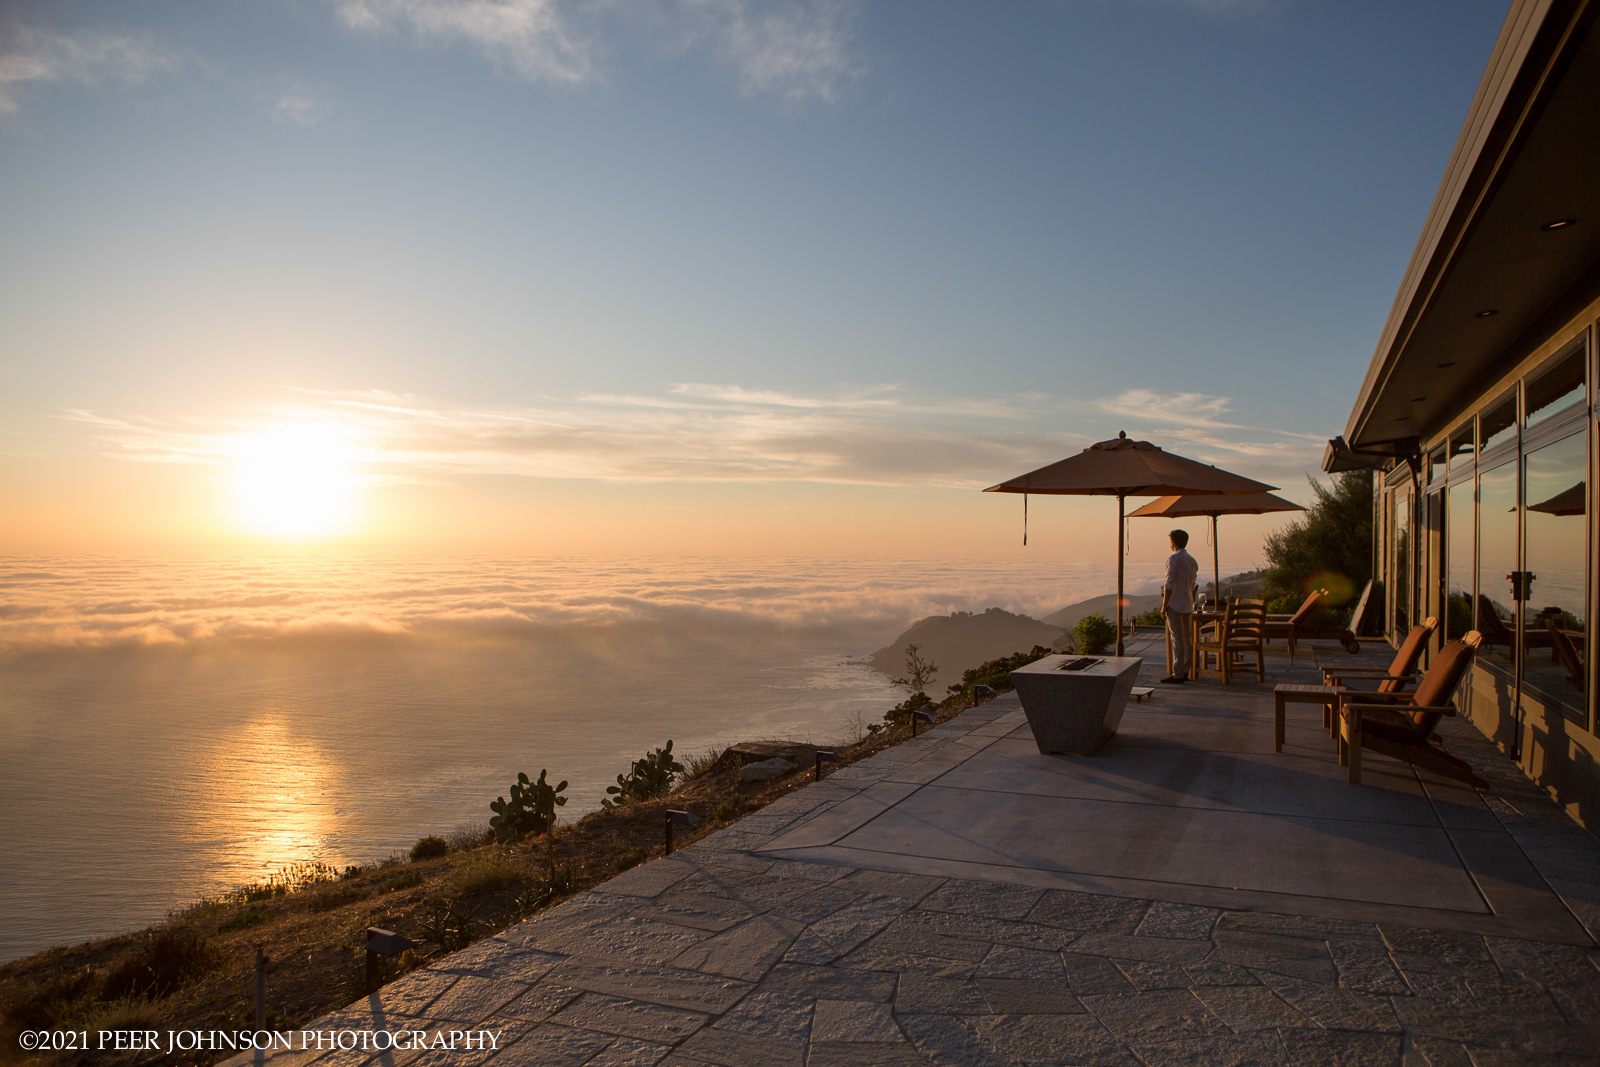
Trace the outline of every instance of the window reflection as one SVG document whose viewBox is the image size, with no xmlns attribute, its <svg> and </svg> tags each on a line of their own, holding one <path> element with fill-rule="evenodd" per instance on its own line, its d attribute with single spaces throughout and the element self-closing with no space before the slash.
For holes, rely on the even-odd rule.
<svg viewBox="0 0 1600 1067">
<path fill-rule="evenodd" d="M 1587 398 L 1585 380 L 1586 352 L 1580 349 L 1537 378 L 1530 380 L 1526 388 L 1527 425 L 1532 426 L 1549 416 L 1563 411 Z"/>
<path fill-rule="evenodd" d="M 1516 396 L 1513 392 L 1493 408 L 1480 417 L 1480 454 L 1507 442 L 1515 440 L 1517 432 Z"/>
<path fill-rule="evenodd" d="M 1451 472 L 1463 471 L 1470 472 L 1475 454 L 1474 445 L 1474 427 L 1470 422 L 1450 438 L 1448 446 L 1448 465 Z"/>
<path fill-rule="evenodd" d="M 1585 705 L 1587 648 L 1586 631 L 1586 437 L 1580 433 L 1529 453 L 1525 460 L 1525 555 L 1528 580 L 1523 681 L 1548 697 L 1581 713 Z"/>
<path fill-rule="evenodd" d="M 1516 640 L 1516 603 L 1508 576 L 1518 570 L 1517 533 L 1518 521 L 1517 464 L 1513 462 L 1482 473 L 1479 479 L 1479 565 L 1476 627 L 1484 636 L 1479 659 L 1509 671 L 1515 670 Z"/>
<path fill-rule="evenodd" d="M 1393 574 L 1394 632 L 1398 635 L 1405 635 L 1410 629 L 1410 611 L 1411 589 L 1410 585 L 1411 541 L 1411 498 L 1409 494 L 1396 493 L 1394 505 L 1394 563 Z"/>
<path fill-rule="evenodd" d="M 1458 638 L 1474 628 L 1473 609 L 1475 557 L 1474 552 L 1474 485 L 1470 478 L 1453 484 L 1448 488 L 1447 533 L 1447 602 L 1445 622 L 1447 640 Z"/>
</svg>

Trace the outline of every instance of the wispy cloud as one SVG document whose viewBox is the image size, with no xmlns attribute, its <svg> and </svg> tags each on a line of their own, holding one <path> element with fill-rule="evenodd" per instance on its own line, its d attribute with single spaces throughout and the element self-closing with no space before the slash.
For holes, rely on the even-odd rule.
<svg viewBox="0 0 1600 1067">
<path fill-rule="evenodd" d="M 1063 400 L 1036 394 L 976 398 L 944 396 L 884 383 L 810 393 L 711 383 L 683 383 L 654 394 L 584 394 L 511 407 L 469 406 L 385 391 L 303 393 L 304 401 L 230 420 L 164 419 L 73 410 L 59 417 L 79 423 L 115 457 L 135 461 L 226 465 L 236 461 L 243 441 L 285 425 L 337 425 L 351 444 L 353 460 L 369 483 L 435 483 L 473 474 L 635 481 L 809 482 L 903 486 L 980 487 L 1076 451 L 1120 428 L 1180 453 L 1283 485 L 1298 484 L 1304 471 L 1316 468 L 1322 436 L 1226 421 L 1228 398 L 1134 390 L 1084 405 L 1077 415 L 1066 415 Z"/>
<path fill-rule="evenodd" d="M 814 98 L 828 103 L 836 100 L 846 85 L 861 74 L 864 66 L 853 45 L 854 6 L 844 0 L 777 0 L 682 0 L 679 10 L 739 73 L 742 90 L 749 95 L 768 94 L 796 102 Z"/>
<path fill-rule="evenodd" d="M 178 55 L 158 42 L 145 36 L 102 31 L 89 31 L 73 34 L 59 34 L 25 27 L 12 33 L 0 49 L 0 114 L 14 114 L 20 107 L 20 92 L 26 84 L 70 81 L 91 84 L 107 81 L 138 83 L 153 75 L 174 70 L 179 64 Z"/>
<path fill-rule="evenodd" d="M 890 385 L 810 395 L 712 385 L 682 385 L 661 396 L 586 395 L 514 408 L 467 407 L 382 391 L 307 394 L 307 402 L 223 423 L 111 416 L 74 410 L 60 417 L 84 424 L 118 459 L 223 464 L 236 460 L 240 441 L 278 425 L 335 422 L 349 431 L 359 466 L 377 481 L 431 481 L 473 473 L 616 480 L 799 481 L 884 485 L 983 485 L 1002 472 L 1087 442 L 1082 435 L 1042 431 L 1031 424 L 1040 412 L 1021 400 L 976 405 L 967 400 L 905 395 Z"/>
<path fill-rule="evenodd" d="M 421 42 L 465 43 L 479 50 L 499 69 L 530 79 L 571 84 L 588 80 L 592 71 L 592 44 L 577 29 L 572 18 L 556 0 L 341 0 L 337 9 L 345 22 L 353 28 L 376 32 L 408 31 Z"/>
<path fill-rule="evenodd" d="M 421 44 L 463 44 L 476 49 L 502 73 L 559 84 L 577 84 L 597 80 L 604 39 L 648 25 L 654 38 L 681 52 L 708 51 L 736 71 L 742 92 L 794 101 L 834 101 L 864 67 L 852 39 L 855 9 L 851 0 L 650 0 L 629 5 L 571 0 L 337 0 L 338 15 L 352 28 L 375 33 L 408 33 Z"/>
<path fill-rule="evenodd" d="M 1148 421 L 1174 425 L 1226 429 L 1245 429 L 1242 425 L 1220 421 L 1220 417 L 1230 408 L 1229 398 L 1196 393 L 1161 394 L 1145 388 L 1134 388 L 1099 401 L 1097 406 L 1107 414 L 1130 416 Z"/>
</svg>

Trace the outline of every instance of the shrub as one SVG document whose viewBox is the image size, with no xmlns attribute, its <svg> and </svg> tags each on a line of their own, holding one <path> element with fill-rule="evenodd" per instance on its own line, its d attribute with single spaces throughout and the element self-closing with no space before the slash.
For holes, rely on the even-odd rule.
<svg viewBox="0 0 1600 1067">
<path fill-rule="evenodd" d="M 444 953 L 454 952 L 473 943 L 479 924 L 477 918 L 479 906 L 467 906 L 461 899 L 440 903 L 426 916 L 418 920 L 416 927 L 419 941 L 436 943 Z"/>
<path fill-rule="evenodd" d="M 912 712 L 932 707 L 935 703 L 923 692 L 917 691 L 912 693 L 905 701 L 891 709 L 883 715 L 884 720 L 892 725 L 903 725 L 909 723 Z"/>
<path fill-rule="evenodd" d="M 494 829 L 485 823 L 462 824 L 455 827 L 446 839 L 451 849 L 455 851 L 470 851 L 486 845 L 494 839 Z"/>
<path fill-rule="evenodd" d="M 632 801 L 655 799 L 666 795 L 674 775 L 684 774 L 685 768 L 672 757 L 672 740 L 668 739 L 664 748 L 659 748 L 633 763 L 628 775 L 618 775 L 616 785 L 606 787 L 607 798 L 602 799 L 602 805 L 608 808 Z"/>
<path fill-rule="evenodd" d="M 451 851 L 451 846 L 442 837 L 430 835 L 421 838 L 410 848 L 409 857 L 414 862 L 443 857 Z"/>
<path fill-rule="evenodd" d="M 613 868 L 619 874 L 645 861 L 649 856 L 643 848 L 632 847 L 617 855 L 614 861 Z"/>
<path fill-rule="evenodd" d="M 421 872 L 414 870 L 407 870 L 384 881 L 380 887 L 381 892 L 391 892 L 410 888 L 422 884 L 423 878 Z"/>
<path fill-rule="evenodd" d="M 531 781 L 525 773 L 519 773 L 517 781 L 512 784 L 510 802 L 502 796 L 489 804 L 495 814 L 490 820 L 491 829 L 503 840 L 519 839 L 527 833 L 544 834 L 555 824 L 556 807 L 565 805 L 568 799 L 561 795 L 569 784 L 564 780 L 553 787 L 547 781 L 547 771 L 541 770 L 538 781 Z"/>
<path fill-rule="evenodd" d="M 1073 632 L 1080 653 L 1084 655 L 1100 655 L 1115 644 L 1117 637 L 1116 626 L 1097 611 L 1079 620 Z"/>
<path fill-rule="evenodd" d="M 136 999 L 161 999 L 216 967 L 216 953 L 207 940 L 190 931 L 161 931 L 151 937 L 137 950 L 120 961 L 107 975 L 101 995 L 106 1000 Z"/>
<path fill-rule="evenodd" d="M 710 748 L 700 755 L 688 757 L 683 773 L 684 779 L 696 779 L 710 772 L 722 755 L 724 750 L 715 748 Z"/>
<path fill-rule="evenodd" d="M 455 873 L 452 880 L 461 895 L 467 897 L 484 896 L 503 891 L 521 883 L 526 880 L 526 872 L 518 865 L 505 857 L 497 855 L 484 855 Z"/>
<path fill-rule="evenodd" d="M 960 684 L 953 684 L 948 687 L 951 693 L 969 692 L 975 685 L 988 685 L 996 689 L 1009 684 L 1009 672 L 1053 653 L 1051 648 L 1037 645 L 1027 652 L 1017 652 L 1010 656 L 984 662 L 980 666 L 964 671 Z"/>
<path fill-rule="evenodd" d="M 1132 624 L 1143 626 L 1165 626 L 1165 619 L 1159 608 L 1153 608 L 1147 611 L 1134 616 Z"/>
</svg>

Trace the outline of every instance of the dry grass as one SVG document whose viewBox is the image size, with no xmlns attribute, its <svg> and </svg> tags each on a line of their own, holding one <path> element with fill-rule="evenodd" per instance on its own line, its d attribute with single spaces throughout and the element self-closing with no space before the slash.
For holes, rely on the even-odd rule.
<svg viewBox="0 0 1600 1067">
<path fill-rule="evenodd" d="M 364 929 L 375 925 L 419 939 L 437 937 L 406 958 L 414 967 L 521 920 L 663 852 L 664 811 L 669 807 L 692 811 L 705 821 L 695 829 L 679 828 L 675 842 L 682 847 L 811 782 L 805 770 L 771 782 L 741 783 L 736 761 L 708 753 L 685 762 L 692 771 L 667 798 L 596 811 L 557 829 L 553 842 L 543 837 L 507 847 L 493 842 L 484 826 L 461 826 L 449 836 L 449 855 L 413 863 L 398 855 L 373 865 L 337 872 L 323 865 L 304 864 L 278 872 L 266 880 L 172 913 L 167 923 L 146 931 L 43 952 L 0 966 L 0 1063 L 26 1063 L 34 1067 L 133 1063 L 132 1053 L 34 1054 L 20 1051 L 16 1036 L 22 1029 L 205 1029 L 253 1024 L 253 959 L 257 942 L 272 960 L 267 984 L 270 1026 L 288 1030 L 347 1004 L 362 995 Z M 907 739 L 903 727 L 869 736 L 861 722 L 837 748 L 843 766 Z M 140 1055 L 139 1064 L 212 1062 L 216 1054 L 196 1053 L 175 1057 Z M 971 705 L 954 699 L 935 716 L 941 722 Z M 397 962 L 387 979 L 404 972 Z"/>
</svg>

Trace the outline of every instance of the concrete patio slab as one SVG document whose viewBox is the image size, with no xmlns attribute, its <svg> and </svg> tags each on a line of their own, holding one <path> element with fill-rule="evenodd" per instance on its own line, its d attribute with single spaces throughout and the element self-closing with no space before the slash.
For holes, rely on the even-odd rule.
<svg viewBox="0 0 1600 1067">
<path fill-rule="evenodd" d="M 1448 724 L 1451 746 L 1496 786 L 1485 796 L 1374 757 L 1359 788 L 1339 776 L 1314 706 L 1298 705 L 1284 753 L 1272 753 L 1269 686 L 1162 688 L 1108 758 L 1045 759 L 1014 744 L 1021 712 L 1005 697 L 794 793 L 753 816 L 410 975 L 306 1028 L 404 1030 L 442 1036 L 466 1026 L 494 1034 L 494 1048 L 391 1052 L 365 1048 L 241 1054 L 232 1067 L 271 1059 L 287 1067 L 399 1067 L 403 1064 L 731 1067 L 862 1065 L 1029 1067 L 1039 1064 L 1384 1064 L 1396 1067 L 1600 1063 L 1600 1039 L 1600 841 L 1576 825 L 1513 765 L 1463 723 Z M 1280 680 L 1300 680 L 1309 656 L 1268 658 Z"/>
</svg>

